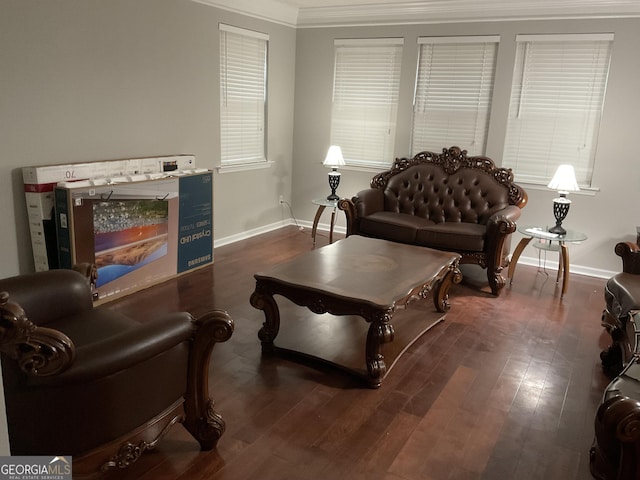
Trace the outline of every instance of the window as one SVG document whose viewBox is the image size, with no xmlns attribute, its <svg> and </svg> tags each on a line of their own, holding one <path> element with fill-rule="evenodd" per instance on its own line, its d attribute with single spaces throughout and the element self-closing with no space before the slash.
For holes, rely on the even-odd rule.
<svg viewBox="0 0 640 480">
<path fill-rule="evenodd" d="M 579 186 L 590 187 L 591 183 L 600 120 L 604 101 L 613 34 L 592 35 L 517 35 L 516 59 L 505 144 L 503 166 L 512 168 L 518 181 L 547 185 L 558 165 L 567 163 L 574 165 Z"/>
<path fill-rule="evenodd" d="M 225 25 L 220 23 L 220 90 L 221 162 L 223 166 L 266 162 L 265 134 L 266 128 L 266 92 L 268 35 Z"/>
<path fill-rule="evenodd" d="M 455 145 L 467 150 L 470 155 L 484 155 L 489 122 L 497 48 L 499 40 L 499 36 L 484 36 L 480 37 L 442 37 L 418 38 L 420 48 L 418 70 L 414 100 L 412 142 L 411 150 L 413 155 L 425 150 L 439 153 L 443 147 Z"/>
<path fill-rule="evenodd" d="M 331 144 L 341 146 L 346 165 L 357 166 L 387 167 L 393 160 L 403 39 L 353 39 L 335 41 L 335 63 L 331 134 Z"/>
</svg>

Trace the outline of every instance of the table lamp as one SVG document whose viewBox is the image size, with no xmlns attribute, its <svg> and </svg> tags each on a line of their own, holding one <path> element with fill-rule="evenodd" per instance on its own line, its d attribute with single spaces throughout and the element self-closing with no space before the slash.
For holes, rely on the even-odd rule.
<svg viewBox="0 0 640 480">
<path fill-rule="evenodd" d="M 553 199 L 553 210 L 556 221 L 556 225 L 548 230 L 549 232 L 561 235 L 565 235 L 566 231 L 562 226 L 562 221 L 567 217 L 571 202 L 567 197 L 569 191 L 579 191 L 579 187 L 576 178 L 574 169 L 572 165 L 565 164 L 559 165 L 552 179 L 548 185 L 548 188 L 558 191 L 559 197 Z"/>
<path fill-rule="evenodd" d="M 331 190 L 331 194 L 327 196 L 327 200 L 336 201 L 340 198 L 335 194 L 340 181 L 340 172 L 336 171 L 339 166 L 344 166 L 345 162 L 341 150 L 340 146 L 331 146 L 329 149 L 323 164 L 332 168 L 328 175 L 328 179 Z"/>
</svg>

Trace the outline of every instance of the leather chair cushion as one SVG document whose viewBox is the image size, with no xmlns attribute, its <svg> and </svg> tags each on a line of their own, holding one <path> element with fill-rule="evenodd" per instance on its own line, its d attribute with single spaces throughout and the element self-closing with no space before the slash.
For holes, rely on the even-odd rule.
<svg viewBox="0 0 640 480">
<path fill-rule="evenodd" d="M 69 369 L 55 376 L 29 376 L 26 383 L 32 388 L 46 386 L 55 387 L 64 385 L 81 384 L 130 368 L 134 368 L 137 364 L 144 362 L 181 343 L 190 341 L 193 334 L 194 325 L 191 315 L 185 312 L 166 314 L 152 322 L 136 322 L 116 313 L 95 309 L 93 313 L 99 315 L 90 322 L 95 328 L 85 328 L 90 334 L 60 329 L 72 339 L 76 346 L 76 359 Z M 124 330 L 113 332 L 114 328 L 104 325 L 98 326 L 98 320 L 111 321 L 117 326 L 122 326 Z M 82 336 L 82 342 L 76 341 L 75 335 Z"/>
<path fill-rule="evenodd" d="M 484 239 L 486 231 L 486 226 L 477 224 L 462 222 L 445 222 L 418 229 L 416 236 L 416 244 L 438 249 L 450 249 L 454 251 L 475 251 L 482 252 L 484 249 Z"/>
<path fill-rule="evenodd" d="M 607 309 L 611 315 L 617 318 L 626 318 L 630 310 L 640 309 L 640 275 L 621 272 L 615 275 L 608 280 L 605 286 L 605 298 Z"/>
<path fill-rule="evenodd" d="M 61 385 L 44 389 L 49 400 L 44 404 L 33 389 L 6 392 L 8 397 L 7 408 L 13 423 L 21 428 L 10 428 L 12 454 L 50 455 L 53 450 L 77 453 L 90 450 L 139 427 L 177 401 L 185 394 L 187 387 L 186 375 L 190 342 L 184 341 L 175 347 L 136 365 L 92 382 Z M 47 431 L 42 430 L 43 425 L 47 425 Z M 81 433 L 77 430 L 81 424 Z"/>
<path fill-rule="evenodd" d="M 103 310 L 98 308 L 87 311 L 61 319 L 49 326 L 58 330 L 65 334 L 73 341 L 76 346 L 82 346 L 97 342 L 121 333 L 121 332 L 140 325 L 141 323 L 124 315 L 105 309 Z M 86 328 L 89 323 L 92 328 Z"/>
<path fill-rule="evenodd" d="M 360 233 L 391 241 L 406 243 L 415 243 L 417 230 L 433 224 L 434 223 L 418 216 L 401 213 L 396 213 L 388 211 L 382 211 L 371 214 L 361 219 L 360 229 Z"/>
</svg>

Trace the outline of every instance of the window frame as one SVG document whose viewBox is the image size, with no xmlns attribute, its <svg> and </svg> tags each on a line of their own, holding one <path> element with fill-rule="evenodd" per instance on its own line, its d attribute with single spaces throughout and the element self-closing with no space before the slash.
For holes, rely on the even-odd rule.
<svg viewBox="0 0 640 480">
<path fill-rule="evenodd" d="M 375 169 L 388 168 L 394 159 L 395 141 L 398 114 L 404 38 L 392 37 L 382 38 L 354 38 L 334 40 L 334 65 L 330 138 L 330 144 L 341 146 L 347 168 Z M 358 64 L 366 70 L 359 71 L 355 70 L 356 61 L 363 56 L 369 56 L 374 61 L 367 63 L 363 62 Z M 361 89 L 363 80 L 369 81 L 368 89 Z M 389 61 L 393 67 L 393 71 L 388 68 Z M 351 129 L 355 126 L 354 130 L 360 130 L 359 135 Z M 360 93 L 367 90 L 367 96 Z M 374 147 L 382 143 L 382 148 Z M 380 136 L 381 131 L 387 132 Z"/>
<path fill-rule="evenodd" d="M 270 35 L 264 33 L 220 23 L 219 28 L 220 52 L 220 163 L 219 172 L 225 172 L 268 167 L 273 163 L 268 161 L 268 72 Z M 228 101 L 233 91 L 243 93 L 235 98 L 241 98 L 242 103 L 236 102 L 233 109 L 227 109 Z M 247 135 L 248 125 L 257 128 L 256 134 Z M 229 45 L 241 49 L 232 51 L 233 56 L 229 62 Z M 229 79 L 235 79 L 235 83 L 230 83 Z M 247 112 L 254 114 L 247 117 Z M 247 102 L 246 98 L 254 100 Z M 250 49 L 244 52 L 244 48 Z"/>
<path fill-rule="evenodd" d="M 418 37 L 418 60 L 413 101 L 410 148 L 411 156 L 425 150 L 439 152 L 444 147 L 455 145 L 467 150 L 470 155 L 485 155 L 491 116 L 491 110 L 500 35 Z M 438 141 L 430 141 L 438 137 Z M 446 104 L 446 108 L 439 107 Z"/>
<path fill-rule="evenodd" d="M 517 35 L 516 40 L 516 53 L 503 151 L 503 166 L 513 169 L 517 182 L 537 186 L 546 186 L 560 164 L 568 163 L 574 166 L 580 189 L 593 189 L 593 174 L 596 158 L 599 131 L 606 98 L 607 85 L 614 37 L 612 33 L 593 34 L 539 34 Z M 579 63 L 582 58 L 592 58 L 591 62 Z M 589 79 L 588 68 L 593 72 L 590 86 Z M 531 102 L 523 103 L 525 98 L 530 98 Z M 580 129 L 569 127 L 581 124 Z M 578 95 L 592 90 L 591 94 Z M 530 124 L 529 128 L 524 127 L 525 122 Z M 549 138 L 545 143 L 540 138 Z"/>
</svg>

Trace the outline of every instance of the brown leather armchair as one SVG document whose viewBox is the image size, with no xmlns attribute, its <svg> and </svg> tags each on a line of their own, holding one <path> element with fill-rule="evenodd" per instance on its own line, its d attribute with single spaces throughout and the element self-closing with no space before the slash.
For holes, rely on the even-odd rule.
<svg viewBox="0 0 640 480">
<path fill-rule="evenodd" d="M 640 476 L 640 412 L 640 365 L 639 346 L 634 340 L 634 354 L 622 371 L 608 386 L 604 393 L 602 402 L 596 413 L 594 423 L 594 439 L 590 454 L 590 468 L 592 476 L 599 480 L 637 480 Z M 626 321 L 627 330 L 635 333 L 632 338 L 640 334 L 640 312 L 631 310 Z"/>
<path fill-rule="evenodd" d="M 233 321 L 225 311 L 213 311 L 198 319 L 185 312 L 167 314 L 162 317 L 140 321 L 102 307 L 94 309 L 90 282 L 85 275 L 73 270 L 52 270 L 0 280 L 0 346 L 11 455 L 72 455 L 74 477 L 131 465 L 145 450 L 152 449 L 174 423 L 182 422 L 204 450 L 213 448 L 224 431 L 224 420 L 214 411 L 208 388 L 208 372 L 210 355 L 215 343 L 228 340 L 233 333 Z"/>
<path fill-rule="evenodd" d="M 603 394 L 603 400 L 596 413 L 594 425 L 595 435 L 593 445 L 590 451 L 590 468 L 593 477 L 599 480 L 638 480 L 640 472 L 640 383 L 640 313 L 640 249 L 636 243 L 628 242 L 620 242 L 615 247 L 615 253 L 622 258 L 623 271 L 610 278 L 605 285 L 605 308 L 602 315 L 602 324 L 608 331 L 613 341 L 609 348 L 601 353 L 602 366 L 605 372 L 614 378 Z"/>
<path fill-rule="evenodd" d="M 615 253 L 622 258 L 623 271 L 613 276 L 606 282 L 604 294 L 605 298 L 605 308 L 602 314 L 602 324 L 608 331 L 613 341 L 610 347 L 601 353 L 602 364 L 605 371 L 613 376 L 617 375 L 630 360 L 635 351 L 635 333 L 629 321 L 630 314 L 636 310 L 640 310 L 640 248 L 636 243 L 628 242 L 620 242 L 615 247 Z"/>
</svg>

